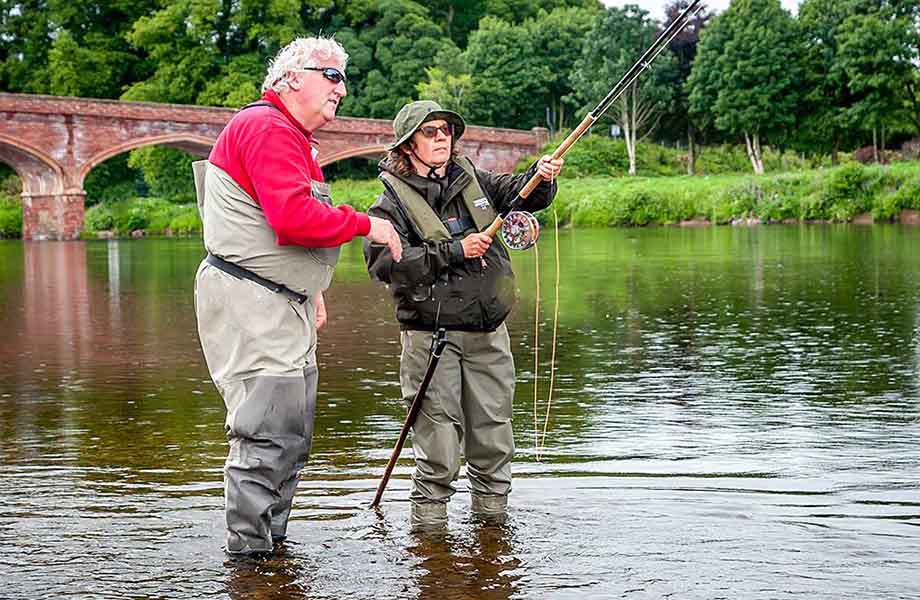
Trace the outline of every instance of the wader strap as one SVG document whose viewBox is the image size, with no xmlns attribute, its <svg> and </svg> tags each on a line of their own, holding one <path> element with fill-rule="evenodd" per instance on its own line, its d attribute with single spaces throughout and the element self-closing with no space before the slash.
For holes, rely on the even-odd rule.
<svg viewBox="0 0 920 600">
<path fill-rule="evenodd" d="M 269 280 L 263 278 L 248 270 L 214 255 L 208 254 L 205 260 L 211 265 L 239 279 L 244 279 L 252 281 L 271 291 L 282 295 L 303 305 L 308 299 L 308 297 L 293 291 L 283 285 L 275 283 Z"/>
<path fill-rule="evenodd" d="M 259 101 L 246 105 L 238 110 L 241 111 L 249 108 L 265 106 L 273 108 L 280 112 L 280 110 L 277 106 L 270 102 Z"/>
</svg>

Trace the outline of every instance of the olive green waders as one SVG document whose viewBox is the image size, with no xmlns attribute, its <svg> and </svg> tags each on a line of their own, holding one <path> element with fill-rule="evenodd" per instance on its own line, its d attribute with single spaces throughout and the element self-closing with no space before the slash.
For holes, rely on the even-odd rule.
<svg viewBox="0 0 920 600">
<path fill-rule="evenodd" d="M 446 503 L 455 492 L 454 482 L 459 475 L 461 447 L 465 457 L 474 513 L 503 513 L 511 487 L 511 463 L 514 453 L 512 422 L 512 405 L 515 381 L 514 365 L 507 328 L 503 323 L 496 331 L 487 333 L 448 331 L 446 347 L 412 430 L 416 467 L 412 477 L 410 499 L 413 504 L 413 522 L 446 520 Z M 402 350 L 400 376 L 403 397 L 411 403 L 426 369 L 433 333 L 419 330 L 401 331 Z"/>
</svg>

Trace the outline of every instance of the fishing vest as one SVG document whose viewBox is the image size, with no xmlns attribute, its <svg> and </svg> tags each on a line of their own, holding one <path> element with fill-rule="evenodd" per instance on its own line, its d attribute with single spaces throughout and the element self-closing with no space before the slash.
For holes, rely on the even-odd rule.
<svg viewBox="0 0 920 600">
<path fill-rule="evenodd" d="M 414 188 L 397 176 L 384 170 L 379 176 L 397 197 L 423 239 L 430 241 L 445 241 L 453 239 L 451 232 L 422 195 Z M 480 185 L 472 162 L 466 157 L 456 157 L 455 162 L 472 179 L 461 191 L 462 199 L 477 231 L 482 232 L 493 222 L 497 215 L 490 201 Z"/>
<path fill-rule="evenodd" d="M 293 291 L 311 298 L 330 285 L 340 248 L 307 248 L 295 245 L 279 246 L 275 234 L 259 204 L 227 173 L 206 160 L 193 163 L 198 206 L 203 224 L 204 245 L 208 252 L 250 271 L 263 278 L 282 285 Z M 323 182 L 311 181 L 312 194 L 317 201 L 332 206 L 329 186 Z"/>
</svg>

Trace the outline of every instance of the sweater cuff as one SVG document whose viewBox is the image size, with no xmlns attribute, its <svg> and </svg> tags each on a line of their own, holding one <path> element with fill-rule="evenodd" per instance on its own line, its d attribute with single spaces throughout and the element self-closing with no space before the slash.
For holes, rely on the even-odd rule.
<svg viewBox="0 0 920 600">
<path fill-rule="evenodd" d="M 357 221 L 356 228 L 356 236 L 366 236 L 370 231 L 371 224 L 369 216 L 365 213 L 360 212 L 356 212 Z"/>
</svg>

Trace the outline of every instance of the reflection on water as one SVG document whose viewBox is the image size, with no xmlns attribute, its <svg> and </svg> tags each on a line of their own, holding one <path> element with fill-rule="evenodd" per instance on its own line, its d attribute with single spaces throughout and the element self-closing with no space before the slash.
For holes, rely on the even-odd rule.
<svg viewBox="0 0 920 600">
<path fill-rule="evenodd" d="M 509 521 L 504 527 L 481 526 L 469 516 L 469 495 L 462 490 L 449 507 L 451 528 L 443 535 L 419 536 L 408 532 L 408 457 L 398 465 L 379 514 L 367 509 L 404 417 L 398 389 L 398 338 L 388 298 L 365 276 L 359 244 L 347 246 L 328 300 L 331 318 L 320 344 L 321 378 L 314 453 L 300 489 L 284 551 L 266 561 L 228 561 L 222 550 L 223 406 L 211 384 L 197 344 L 191 286 L 202 251 L 198 239 L 55 243 L 0 242 L 0 545 L 0 578 L 3 598 L 456 598 L 709 597 L 920 598 L 920 483 L 920 390 L 920 261 L 915 253 L 920 230 L 880 226 L 681 230 L 667 229 L 562 232 L 561 307 L 554 396 L 543 460 L 535 460 L 534 412 L 542 422 L 548 392 L 554 268 L 551 234 L 541 241 L 538 407 L 534 408 L 534 252 L 515 255 L 521 299 L 510 323 L 519 376 L 515 413 L 518 455 Z"/>
</svg>

